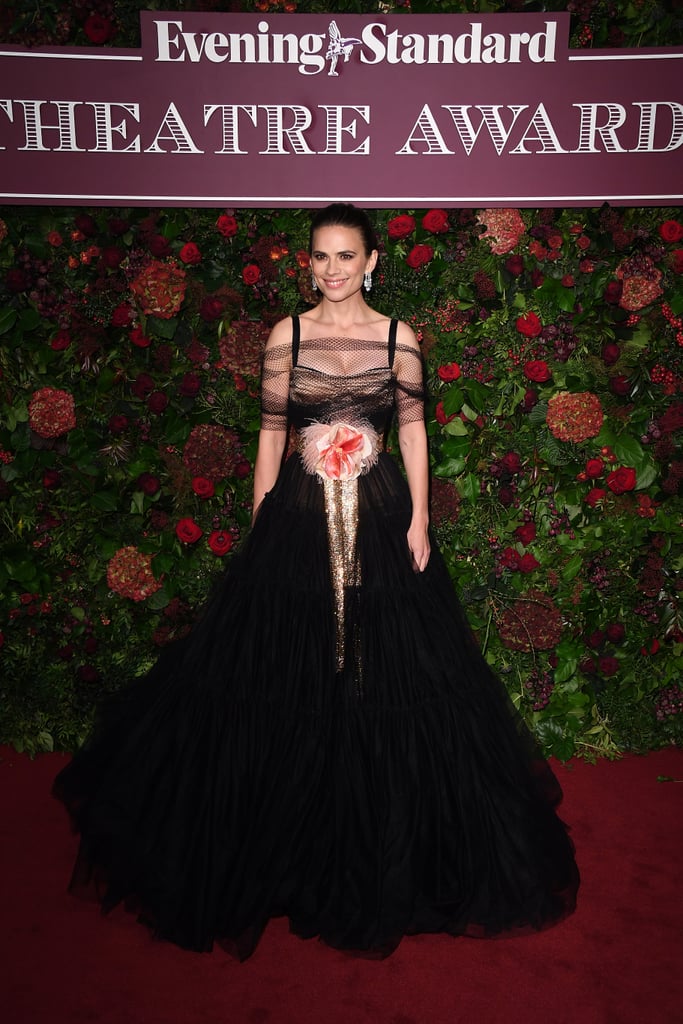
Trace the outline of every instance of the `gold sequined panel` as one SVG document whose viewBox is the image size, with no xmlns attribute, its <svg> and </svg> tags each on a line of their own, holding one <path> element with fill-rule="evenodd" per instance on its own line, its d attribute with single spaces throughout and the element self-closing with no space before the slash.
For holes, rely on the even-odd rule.
<svg viewBox="0 0 683 1024">
<path fill-rule="evenodd" d="M 360 569 L 357 558 L 358 494 L 358 479 L 342 481 L 323 479 L 330 559 L 330 565 L 335 606 L 336 651 L 337 669 L 340 673 L 345 669 L 346 647 L 345 601 L 348 590 L 360 584 Z"/>
</svg>

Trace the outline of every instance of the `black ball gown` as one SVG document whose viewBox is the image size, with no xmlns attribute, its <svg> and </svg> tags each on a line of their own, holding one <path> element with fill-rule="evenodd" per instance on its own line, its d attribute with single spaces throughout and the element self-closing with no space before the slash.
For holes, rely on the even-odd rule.
<svg viewBox="0 0 683 1024">
<path fill-rule="evenodd" d="M 209 951 L 216 942 L 243 959 L 253 951 L 269 917 L 287 914 L 294 933 L 376 957 L 390 953 L 405 934 L 429 932 L 483 936 L 548 926 L 573 910 L 579 878 L 567 829 L 556 814 L 561 788 L 473 638 L 438 549 L 422 574 L 413 570 L 406 537 L 412 509 L 407 483 L 381 440 L 396 408 L 400 424 L 423 417 L 422 366 L 418 352 L 397 342 L 393 323 L 387 341 L 327 337 L 300 341 L 295 318 L 292 343 L 267 349 L 262 384 L 263 428 L 291 427 L 299 445 L 286 460 L 248 535 L 190 634 L 164 651 L 152 671 L 105 702 L 88 741 L 56 779 L 55 791 L 68 807 L 82 840 L 71 886 L 96 892 L 105 910 L 124 900 L 160 936 L 192 950 Z M 351 443 L 332 450 L 319 443 L 317 453 L 337 453 L 338 480 L 312 470 L 302 449 L 309 424 L 351 425 Z M 367 459 L 353 437 L 373 438 L 378 435 Z M 361 475 L 343 480 L 348 459 L 360 463 Z"/>
</svg>

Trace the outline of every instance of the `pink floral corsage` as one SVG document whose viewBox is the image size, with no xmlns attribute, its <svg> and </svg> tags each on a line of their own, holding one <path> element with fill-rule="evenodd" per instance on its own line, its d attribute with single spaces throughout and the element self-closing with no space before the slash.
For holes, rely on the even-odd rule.
<svg viewBox="0 0 683 1024">
<path fill-rule="evenodd" d="M 379 445 L 377 433 L 370 424 L 365 423 L 354 425 L 343 423 L 326 424 L 315 422 L 301 430 L 303 464 L 307 472 L 332 480 L 354 480 L 377 462 Z"/>
</svg>

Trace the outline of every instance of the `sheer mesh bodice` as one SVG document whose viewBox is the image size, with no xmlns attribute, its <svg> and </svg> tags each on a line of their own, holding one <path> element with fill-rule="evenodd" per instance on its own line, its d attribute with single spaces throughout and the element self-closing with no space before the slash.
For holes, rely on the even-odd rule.
<svg viewBox="0 0 683 1024">
<path fill-rule="evenodd" d="M 297 430 L 312 420 L 328 421 L 332 417 L 344 416 L 349 419 L 369 421 L 379 433 L 384 432 L 396 406 L 399 426 L 423 418 L 423 368 L 419 351 L 408 345 L 397 342 L 391 366 L 388 341 L 337 337 L 319 337 L 301 341 L 296 362 L 293 357 L 291 344 L 274 345 L 265 351 L 262 380 L 262 430 L 284 430 L 291 423 Z"/>
</svg>

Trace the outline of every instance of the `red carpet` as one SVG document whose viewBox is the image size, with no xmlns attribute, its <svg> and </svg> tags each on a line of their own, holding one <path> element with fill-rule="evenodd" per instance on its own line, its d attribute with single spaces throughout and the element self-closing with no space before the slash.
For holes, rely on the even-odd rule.
<svg viewBox="0 0 683 1024">
<path fill-rule="evenodd" d="M 63 759 L 55 754 L 32 761 L 5 748 L 0 750 L 0 871 L 4 884 L 0 949 L 0 1019 L 8 1024 L 328 1024 L 679 1024 L 683 1019 L 683 894 L 681 864 L 683 832 L 683 782 L 657 782 L 658 775 L 683 780 L 683 751 L 669 750 L 594 766 L 578 763 L 556 768 L 566 793 L 562 813 L 572 827 L 583 879 L 578 912 L 561 926 L 536 936 L 488 941 L 426 936 L 405 939 L 394 955 L 385 961 L 359 960 L 290 935 L 283 920 L 272 921 L 253 958 L 241 965 L 221 952 L 196 955 L 150 939 L 147 932 L 122 910 L 103 920 L 95 906 L 69 897 L 65 889 L 76 847 L 63 810 L 50 796 L 50 785 Z"/>
</svg>

